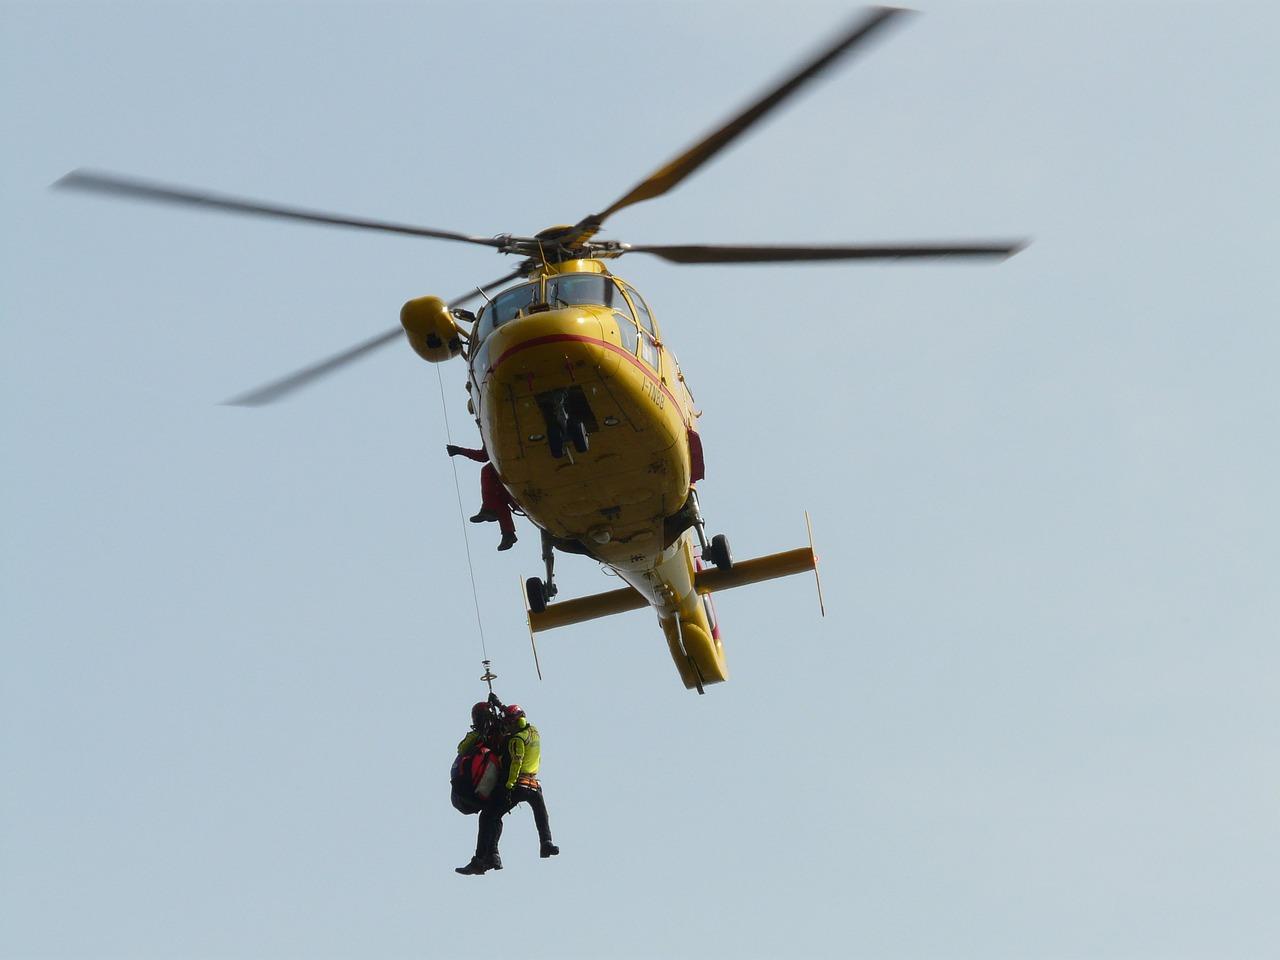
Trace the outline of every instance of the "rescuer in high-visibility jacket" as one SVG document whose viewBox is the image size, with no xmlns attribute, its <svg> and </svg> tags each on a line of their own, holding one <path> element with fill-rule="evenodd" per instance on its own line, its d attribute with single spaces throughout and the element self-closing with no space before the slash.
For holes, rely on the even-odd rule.
<svg viewBox="0 0 1280 960">
<path fill-rule="evenodd" d="M 553 843 L 544 797 L 536 775 L 540 765 L 540 738 L 536 727 L 529 723 L 522 709 L 515 704 L 501 708 L 503 718 L 499 723 L 506 738 L 501 751 L 504 755 L 503 768 L 505 775 L 503 788 L 496 791 L 480 812 L 476 852 L 470 863 L 455 870 L 460 874 L 475 875 L 503 868 L 497 848 L 502 832 L 502 818 L 519 803 L 527 803 L 533 812 L 540 843 L 540 857 L 547 858 L 558 855 L 560 849 Z"/>
</svg>

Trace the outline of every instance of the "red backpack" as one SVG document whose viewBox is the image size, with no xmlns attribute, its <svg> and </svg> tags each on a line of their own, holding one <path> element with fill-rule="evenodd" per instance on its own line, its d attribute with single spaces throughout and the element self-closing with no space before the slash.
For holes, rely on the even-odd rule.
<svg viewBox="0 0 1280 960">
<path fill-rule="evenodd" d="M 454 760 L 451 770 L 451 801 L 456 810 L 468 815 L 478 813 L 491 795 L 499 780 L 501 761 L 485 744 L 478 744 L 466 753 L 460 755 Z"/>
</svg>

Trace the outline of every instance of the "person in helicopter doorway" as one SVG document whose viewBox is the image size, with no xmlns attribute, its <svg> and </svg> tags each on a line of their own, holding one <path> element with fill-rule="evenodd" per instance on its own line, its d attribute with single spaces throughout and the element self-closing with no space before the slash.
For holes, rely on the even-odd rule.
<svg viewBox="0 0 1280 960">
<path fill-rule="evenodd" d="M 540 739 L 536 727 L 529 723 L 522 709 L 516 704 L 503 706 L 492 693 L 490 699 L 499 712 L 498 728 L 505 739 L 502 748 L 505 780 L 480 812 L 476 853 L 468 864 L 455 870 L 462 875 L 479 875 L 491 870 L 503 869 L 498 850 L 503 825 L 502 818 L 521 802 L 527 803 L 533 812 L 540 843 L 540 857 L 547 858 L 560 854 L 559 847 L 553 843 L 545 801 L 536 775 L 540 765 Z"/>
<path fill-rule="evenodd" d="M 517 541 L 512 514 L 512 501 L 484 447 L 474 449 L 448 444 L 445 449 L 451 457 L 460 455 L 484 464 L 480 476 L 482 502 L 480 510 L 469 519 L 474 523 L 497 521 L 503 536 L 497 550 L 502 551 L 510 549 Z"/>
</svg>

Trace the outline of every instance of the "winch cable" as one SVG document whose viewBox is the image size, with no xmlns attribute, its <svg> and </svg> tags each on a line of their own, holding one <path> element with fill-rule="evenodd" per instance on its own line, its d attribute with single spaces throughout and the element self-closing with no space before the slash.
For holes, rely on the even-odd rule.
<svg viewBox="0 0 1280 960">
<path fill-rule="evenodd" d="M 469 543 L 467 520 L 462 502 L 459 482 L 454 458 L 450 456 L 450 463 L 453 475 L 462 535 L 470 577 L 478 632 L 487 676 L 491 674 L 481 615 L 473 563 Z M 446 434 L 449 445 L 453 445 L 448 413 L 448 408 L 443 385 L 443 378 L 438 363 L 436 368 Z M 490 681 L 490 692 L 493 686 Z"/>
</svg>

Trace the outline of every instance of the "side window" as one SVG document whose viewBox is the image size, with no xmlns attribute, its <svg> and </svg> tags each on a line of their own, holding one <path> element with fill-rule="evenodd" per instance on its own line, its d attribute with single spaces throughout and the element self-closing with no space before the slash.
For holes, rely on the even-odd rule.
<svg viewBox="0 0 1280 960">
<path fill-rule="evenodd" d="M 631 314 L 631 309 L 622 293 L 620 285 L 609 284 L 611 288 L 609 292 L 611 299 L 611 303 L 607 304 L 616 311 L 630 318 Z"/>
<path fill-rule="evenodd" d="M 634 307 L 636 315 L 643 329 L 656 339 L 657 333 L 653 320 L 647 306 L 634 287 L 627 286 L 627 291 Z"/>
<path fill-rule="evenodd" d="M 615 312 L 614 319 L 618 325 L 622 347 L 634 356 L 636 352 L 638 340 L 638 332 L 634 321 L 628 316 Z"/>
<path fill-rule="evenodd" d="M 659 350 L 653 338 L 647 333 L 640 333 L 640 357 L 656 371 L 659 369 Z"/>
</svg>

